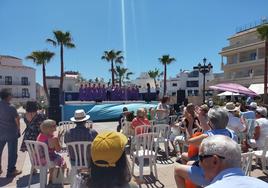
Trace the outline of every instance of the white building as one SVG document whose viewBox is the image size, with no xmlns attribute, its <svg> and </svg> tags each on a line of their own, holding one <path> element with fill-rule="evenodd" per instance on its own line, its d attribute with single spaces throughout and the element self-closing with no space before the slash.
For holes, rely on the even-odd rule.
<svg viewBox="0 0 268 188">
<path fill-rule="evenodd" d="M 35 75 L 36 71 L 34 68 L 25 66 L 22 63 L 22 59 L 15 57 L 3 55 L 1 55 L 0 58 L 0 89 L 6 88 L 10 90 L 12 94 L 13 98 L 13 102 L 25 102 L 29 100 L 36 100 L 36 77 Z"/>
<path fill-rule="evenodd" d="M 144 93 L 147 92 L 147 83 L 149 83 L 151 88 L 151 92 L 155 92 L 155 86 L 154 79 L 151 78 L 147 72 L 142 72 L 139 77 L 138 76 L 135 80 L 131 81 L 131 84 L 137 85 L 139 87 L 139 91 L 140 93 Z M 157 83 L 158 85 L 158 80 Z"/>
<path fill-rule="evenodd" d="M 198 67 L 193 67 L 193 70 L 191 71 L 184 70 L 184 71 L 181 70 L 179 74 L 176 75 L 176 77 L 170 77 L 167 81 L 167 95 L 172 96 L 176 96 L 178 90 L 184 90 L 185 92 L 185 97 L 194 96 L 202 96 L 203 88 L 203 74 L 199 72 Z M 210 71 L 206 74 L 205 79 L 206 83 L 214 79 L 213 70 L 213 66 Z M 161 82 L 161 88 L 163 88 L 163 82 Z"/>
<path fill-rule="evenodd" d="M 79 80 L 79 76 L 77 72 L 66 72 L 64 77 L 63 86 L 63 91 L 68 92 L 78 92 L 79 90 L 80 85 Z M 60 82 L 60 77 L 58 76 L 47 76 L 46 78 L 48 90 L 50 88 L 59 88 Z"/>
</svg>

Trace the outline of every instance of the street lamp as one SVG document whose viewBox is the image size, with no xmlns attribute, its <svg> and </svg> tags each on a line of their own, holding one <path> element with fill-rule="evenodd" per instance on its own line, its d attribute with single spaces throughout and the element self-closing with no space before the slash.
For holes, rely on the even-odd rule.
<svg viewBox="0 0 268 188">
<path fill-rule="evenodd" d="M 200 62 L 198 65 L 198 68 L 199 72 L 203 74 L 203 103 L 205 103 L 205 85 L 206 81 L 205 78 L 207 73 L 209 73 L 212 67 L 211 63 L 210 62 L 207 66 L 206 63 L 207 59 L 205 57 L 203 60 L 203 66 Z"/>
</svg>

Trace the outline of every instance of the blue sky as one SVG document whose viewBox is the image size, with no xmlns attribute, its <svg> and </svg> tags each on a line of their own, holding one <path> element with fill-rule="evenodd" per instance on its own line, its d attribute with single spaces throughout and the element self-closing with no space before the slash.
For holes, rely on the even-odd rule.
<svg viewBox="0 0 268 188">
<path fill-rule="evenodd" d="M 126 67 L 135 74 L 132 78 L 139 76 L 141 72 L 146 72 L 155 68 L 164 69 L 157 59 L 166 53 L 176 58 L 176 62 L 168 66 L 168 76 L 175 76 L 181 68 L 190 70 L 205 57 L 214 65 L 214 72 L 220 72 L 221 56 L 218 54 L 222 48 L 228 45 L 227 38 L 236 33 L 236 28 L 259 20 L 264 16 L 268 17 L 268 0 L 128 0 L 124 0 L 125 26 L 125 44 L 123 40 L 122 13 L 122 0 L 6 0 L 0 0 L 0 54 L 15 56 L 23 59 L 24 65 L 36 67 L 37 82 L 42 83 L 41 67 L 37 67 L 24 58 L 33 51 L 47 49 L 56 53 L 55 57 L 47 66 L 47 75 L 60 75 L 60 63 L 59 48 L 51 47 L 44 39 L 52 37 L 52 30 L 70 31 L 76 45 L 76 49 L 65 49 L 65 70 L 79 71 L 86 78 L 104 77 L 106 81 L 111 78 L 109 70 L 110 64 L 101 60 L 104 51 L 112 49 L 119 50 L 124 50 L 126 57 Z"/>
</svg>

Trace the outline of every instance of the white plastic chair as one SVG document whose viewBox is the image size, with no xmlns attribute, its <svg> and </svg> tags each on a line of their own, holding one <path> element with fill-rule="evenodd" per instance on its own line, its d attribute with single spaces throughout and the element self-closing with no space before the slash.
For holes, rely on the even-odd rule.
<svg viewBox="0 0 268 188">
<path fill-rule="evenodd" d="M 253 151 L 254 155 L 257 159 L 259 158 L 261 159 L 262 171 L 267 174 L 268 174 L 268 170 L 266 169 L 267 165 L 268 155 L 268 135 L 265 139 L 265 145 L 263 149 L 264 150 L 261 150 Z"/>
<path fill-rule="evenodd" d="M 28 184 L 28 188 L 30 188 L 32 179 L 33 171 L 35 169 L 39 169 L 40 171 L 40 187 L 43 188 L 47 185 L 47 172 L 50 168 L 54 168 L 55 166 L 54 162 L 50 161 L 48 151 L 48 145 L 42 142 L 36 141 L 25 140 L 25 143 L 27 148 L 31 163 L 31 169 L 30 176 Z"/>
<path fill-rule="evenodd" d="M 75 127 L 75 123 L 71 121 L 60 121 L 59 124 L 59 126 L 57 127 L 59 131 L 61 131 L 65 132 L 70 129 Z"/>
<path fill-rule="evenodd" d="M 133 149 L 136 142 L 136 136 L 139 134 L 148 133 L 150 128 L 150 126 L 146 125 L 142 125 L 135 127 L 134 134 L 134 135 L 131 140 L 130 153 L 131 157 L 133 154 Z"/>
<path fill-rule="evenodd" d="M 91 158 L 90 152 L 91 142 L 87 141 L 80 141 L 76 142 L 72 142 L 66 143 L 70 161 L 71 165 L 71 170 L 70 174 L 71 182 L 71 187 L 73 186 L 74 178 L 79 170 L 87 168 L 86 169 L 90 168 L 90 156 Z M 74 157 L 74 161 L 71 161 L 71 156 Z"/>
<path fill-rule="evenodd" d="M 251 172 L 252 163 L 253 153 L 254 152 L 249 152 L 245 153 L 242 153 L 241 156 L 241 167 L 243 171 L 246 174 L 244 175 L 250 176 Z"/>
<path fill-rule="evenodd" d="M 148 159 L 149 161 L 150 173 L 154 172 L 153 171 L 153 165 L 155 170 L 155 176 L 157 180 L 158 178 L 157 169 L 156 165 L 156 161 L 155 152 L 153 151 L 153 147 L 155 135 L 154 133 L 143 133 L 145 134 L 140 134 L 135 136 L 135 145 L 133 154 L 132 165 L 132 173 L 134 176 L 134 172 L 135 160 L 137 159 L 139 163 L 139 176 L 140 180 L 143 180 L 143 175 L 144 159 Z"/>
<path fill-rule="evenodd" d="M 158 124 L 153 126 L 152 131 L 153 132 L 156 134 L 156 138 L 154 140 L 156 152 L 160 146 L 160 143 L 164 143 L 165 150 L 166 156 L 168 159 L 169 157 L 169 149 L 168 151 L 169 142 L 170 130 L 171 130 L 169 125 L 167 124 Z M 156 154 L 157 156 L 157 153 Z"/>
</svg>

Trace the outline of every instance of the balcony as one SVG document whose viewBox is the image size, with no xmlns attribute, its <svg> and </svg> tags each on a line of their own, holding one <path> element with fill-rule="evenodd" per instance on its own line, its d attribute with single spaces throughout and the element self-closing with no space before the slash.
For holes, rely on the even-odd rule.
<svg viewBox="0 0 268 188">
<path fill-rule="evenodd" d="M 30 82 L 28 82 L 14 81 L 10 82 L 0 81 L 0 85 L 4 85 L 15 86 L 30 86 Z"/>
<path fill-rule="evenodd" d="M 15 98 L 30 98 L 30 94 L 25 95 L 19 94 L 12 94 L 12 97 Z"/>
<path fill-rule="evenodd" d="M 251 39 L 253 40 L 248 40 L 243 42 L 239 42 L 233 45 L 232 45 L 222 48 L 222 52 L 236 48 L 241 47 L 248 45 L 254 44 L 255 43 L 259 43 L 264 42 L 260 39 Z"/>
</svg>

